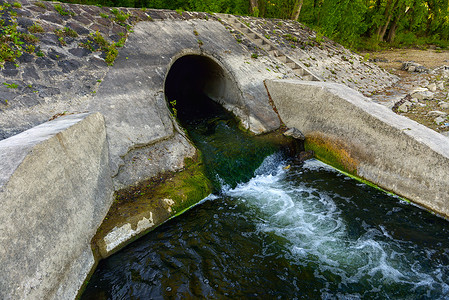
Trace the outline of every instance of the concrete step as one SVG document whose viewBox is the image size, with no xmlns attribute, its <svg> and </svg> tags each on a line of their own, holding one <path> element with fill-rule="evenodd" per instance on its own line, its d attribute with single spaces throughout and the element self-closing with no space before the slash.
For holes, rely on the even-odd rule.
<svg viewBox="0 0 449 300">
<path fill-rule="evenodd" d="M 262 46 L 264 42 L 262 39 L 258 38 L 256 39 L 254 39 L 254 43 L 259 46 Z"/>
<path fill-rule="evenodd" d="M 251 39 L 255 39 L 256 38 L 256 34 L 252 33 L 248 33 L 247 35 L 246 33 L 247 37 L 249 37 Z"/>
<path fill-rule="evenodd" d="M 295 64 L 297 63 L 291 62 L 287 62 L 286 65 L 292 69 L 298 69 L 297 65 Z"/>
<path fill-rule="evenodd" d="M 280 61 L 285 63 L 287 61 L 287 57 L 285 55 L 281 55 L 277 57 L 278 61 L 279 59 Z"/>
<path fill-rule="evenodd" d="M 313 76 L 309 74 L 310 75 L 306 75 L 302 76 L 303 80 L 312 81 L 316 81 L 314 77 L 315 76 Z"/>
<path fill-rule="evenodd" d="M 269 44 L 264 44 L 262 48 L 269 53 L 273 50 L 271 49 L 275 49 Z"/>
<path fill-rule="evenodd" d="M 300 76 L 309 75 L 305 73 L 305 70 L 299 67 L 299 68 L 294 69 L 294 72 Z"/>
</svg>

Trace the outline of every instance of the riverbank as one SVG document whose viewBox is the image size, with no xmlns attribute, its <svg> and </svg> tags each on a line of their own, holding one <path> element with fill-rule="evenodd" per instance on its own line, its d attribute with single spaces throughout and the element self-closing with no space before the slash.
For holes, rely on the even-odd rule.
<svg viewBox="0 0 449 300">
<path fill-rule="evenodd" d="M 362 55 L 369 56 L 371 61 L 375 64 L 389 72 L 397 76 L 399 80 L 389 87 L 374 94 L 371 98 L 375 101 L 388 107 L 395 110 L 396 113 L 403 115 L 440 133 L 449 137 L 449 51 L 436 49 L 419 50 L 415 49 L 395 49 L 383 51 L 362 53 Z M 408 62 L 409 67 L 405 67 Z M 406 98 L 407 94 L 411 96 Z"/>
</svg>

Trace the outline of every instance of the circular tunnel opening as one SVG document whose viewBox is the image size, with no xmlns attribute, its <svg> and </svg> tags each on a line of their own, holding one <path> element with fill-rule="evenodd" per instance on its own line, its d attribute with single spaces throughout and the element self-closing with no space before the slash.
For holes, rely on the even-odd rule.
<svg viewBox="0 0 449 300">
<path fill-rule="evenodd" d="M 234 107 L 239 100 L 236 87 L 230 77 L 219 64 L 209 57 L 197 55 L 186 55 L 176 60 L 171 67 L 167 75 L 165 83 L 165 95 L 170 108 L 183 126 L 195 120 L 209 118 L 219 110 L 221 114 L 223 109 L 220 104 L 226 103 Z"/>
</svg>

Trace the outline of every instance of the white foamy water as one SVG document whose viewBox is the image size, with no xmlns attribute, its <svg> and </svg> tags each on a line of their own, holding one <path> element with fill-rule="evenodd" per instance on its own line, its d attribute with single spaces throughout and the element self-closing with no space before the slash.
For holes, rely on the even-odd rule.
<svg viewBox="0 0 449 300">
<path fill-rule="evenodd" d="M 449 296 L 448 267 L 432 261 L 432 250 L 424 247 L 420 248 L 411 241 L 395 239 L 381 223 L 375 226 L 366 223 L 362 218 L 350 219 L 351 211 L 351 199 L 297 180 L 291 180 L 292 174 L 297 177 L 301 177 L 303 172 L 336 172 L 334 169 L 316 160 L 308 160 L 300 170 L 291 168 L 284 163 L 278 153 L 267 158 L 249 182 L 238 185 L 235 189 L 224 188 L 224 194 L 238 199 L 257 212 L 258 218 L 254 220 L 258 231 L 275 235 L 286 240 L 284 255 L 297 266 L 314 266 L 316 278 L 321 278 L 329 284 L 321 291 L 323 298 L 329 298 L 355 299 L 379 292 L 381 296 L 385 290 L 394 294 L 397 288 L 408 290 L 412 299 L 415 292 L 430 298 L 437 294 L 439 299 Z M 357 223 L 356 228 L 361 228 L 357 234 L 352 234 L 353 226 L 351 222 Z M 336 203 L 335 198 L 342 203 L 347 203 L 345 211 Z"/>
</svg>

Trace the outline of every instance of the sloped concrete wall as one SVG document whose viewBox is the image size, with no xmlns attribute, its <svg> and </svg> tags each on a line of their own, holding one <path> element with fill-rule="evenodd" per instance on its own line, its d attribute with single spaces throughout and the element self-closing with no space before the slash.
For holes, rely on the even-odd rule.
<svg viewBox="0 0 449 300">
<path fill-rule="evenodd" d="M 90 241 L 107 212 L 112 200 L 112 183 L 108 160 L 108 146 L 104 121 L 100 113 L 65 116 L 38 126 L 0 142 L 0 299 L 73 299 L 94 264 L 94 259 L 90 246 Z"/>
<path fill-rule="evenodd" d="M 253 59 L 250 52 L 239 43 L 220 22 L 212 20 L 191 20 L 185 21 L 165 20 L 154 22 L 140 22 L 134 28 L 114 64 L 105 77 L 95 97 L 77 107 L 68 107 L 66 111 L 98 111 L 104 115 L 110 147 L 110 159 L 115 189 L 119 189 L 154 176 L 154 172 L 169 170 L 170 166 L 153 166 L 152 170 L 142 169 L 135 173 L 126 171 L 130 169 L 128 157 L 135 157 L 145 160 L 141 153 L 148 153 L 147 158 L 151 156 L 155 144 L 169 139 L 178 144 L 180 150 L 184 148 L 183 157 L 191 156 L 192 150 L 174 137 L 176 132 L 176 124 L 171 118 L 165 99 L 164 86 L 166 77 L 176 60 L 186 55 L 196 55 L 208 57 L 216 63 L 223 71 L 221 78 L 227 89 L 211 91 L 211 95 L 226 108 L 234 112 L 240 119 L 245 127 L 255 133 L 267 132 L 279 128 L 279 119 L 270 105 L 267 93 L 263 84 L 264 79 L 275 79 L 284 76 L 285 69 L 281 66 L 278 70 L 268 58 Z M 183 167 L 182 159 L 173 164 L 179 169 Z M 229 91 L 232 85 L 233 95 L 238 95 L 237 99 L 229 96 Z M 119 173 L 126 172 L 126 176 Z M 164 160 L 169 161 L 169 156 Z"/>
<path fill-rule="evenodd" d="M 335 161 L 348 171 L 385 189 L 393 192 L 449 218 L 449 139 L 430 129 L 407 118 L 395 114 L 385 107 L 374 103 L 359 93 L 345 86 L 339 84 L 291 81 L 287 80 L 276 80 L 265 82 L 282 120 L 289 127 L 295 127 L 303 132 L 306 138 L 306 145 L 319 146 L 330 155 L 334 155 Z"/>
</svg>

